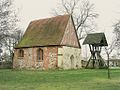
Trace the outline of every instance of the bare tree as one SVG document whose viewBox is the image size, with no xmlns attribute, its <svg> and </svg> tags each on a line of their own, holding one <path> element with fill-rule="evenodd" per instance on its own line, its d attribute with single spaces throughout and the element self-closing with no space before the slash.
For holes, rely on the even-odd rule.
<svg viewBox="0 0 120 90">
<path fill-rule="evenodd" d="M 94 30 L 95 26 L 94 21 L 95 17 L 96 19 L 98 15 L 94 10 L 94 4 L 92 4 L 87 0 L 61 0 L 61 2 L 58 7 L 57 9 L 53 10 L 54 15 L 69 14 L 70 14 L 74 17 L 73 18 L 75 25 L 78 35 L 79 39 L 80 40 L 84 38 L 86 34 L 93 30 Z"/>
<path fill-rule="evenodd" d="M 23 36 L 23 32 L 20 30 L 18 30 L 16 31 L 12 34 L 11 35 L 10 37 L 6 37 L 5 40 L 5 45 L 7 50 L 8 50 L 10 57 L 9 56 L 11 62 L 13 59 L 14 54 L 14 50 L 13 50 L 15 46 L 19 41 L 22 37 Z"/>
<path fill-rule="evenodd" d="M 120 21 L 119 21 L 113 25 L 114 31 L 115 36 L 116 36 L 112 42 L 111 43 L 109 47 L 107 47 L 109 48 L 105 47 L 105 51 L 107 55 L 107 59 L 108 69 L 108 78 L 112 78 L 110 76 L 110 72 L 109 65 L 110 55 L 114 49 L 115 49 L 119 50 L 120 48 Z"/>
<path fill-rule="evenodd" d="M 16 26 L 17 23 L 16 23 L 18 20 L 17 15 L 14 10 L 13 8 L 12 1 L 13 0 L 1 0 L 0 5 L 0 27 L 1 25 L 0 30 L 0 35 L 1 33 L 0 37 L 1 36 L 0 40 L 1 40 L 5 37 L 9 36 L 9 35 L 11 32 L 12 30 L 12 32 L 18 28 L 16 28 L 17 24 Z"/>
<path fill-rule="evenodd" d="M 120 48 L 120 21 L 117 22 L 117 23 L 113 25 L 114 29 L 114 32 L 116 36 L 116 45 L 119 50 Z"/>
<path fill-rule="evenodd" d="M 110 69 L 109 65 L 110 55 L 115 48 L 116 43 L 116 39 L 114 39 L 109 46 L 110 47 L 105 47 L 105 52 L 107 56 L 107 60 L 108 72 L 108 79 L 110 79 L 111 78 L 110 73 Z"/>
<path fill-rule="evenodd" d="M 0 3 L 0 45 L 1 45 L 0 49 L 5 48 L 7 48 L 9 52 L 10 57 L 12 54 L 11 54 L 13 50 L 13 46 L 15 46 L 10 44 L 12 43 L 13 44 L 14 41 L 14 44 L 16 43 L 18 39 L 16 39 L 18 38 L 14 36 L 17 35 L 17 36 L 19 35 L 15 32 L 18 32 L 20 30 L 18 26 L 19 19 L 18 18 L 17 13 L 15 9 L 13 4 L 13 0 L 1 0 Z M 9 50 L 8 48 L 9 46 Z"/>
</svg>

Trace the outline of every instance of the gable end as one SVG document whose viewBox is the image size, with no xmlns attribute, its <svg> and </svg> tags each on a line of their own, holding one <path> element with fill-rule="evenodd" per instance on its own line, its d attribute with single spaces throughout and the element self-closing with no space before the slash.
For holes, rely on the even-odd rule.
<svg viewBox="0 0 120 90">
<path fill-rule="evenodd" d="M 75 29 L 75 28 L 72 16 L 71 16 L 68 21 L 65 31 L 63 37 L 61 41 L 61 45 L 69 46 L 74 47 L 81 48 L 79 42 L 76 30 Z"/>
</svg>

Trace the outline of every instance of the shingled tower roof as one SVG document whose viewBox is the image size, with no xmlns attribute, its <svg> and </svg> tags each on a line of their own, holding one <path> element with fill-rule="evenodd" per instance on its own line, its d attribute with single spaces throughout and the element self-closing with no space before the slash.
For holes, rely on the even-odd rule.
<svg viewBox="0 0 120 90">
<path fill-rule="evenodd" d="M 16 47 L 16 48 L 21 47 L 26 47 L 41 46 L 45 46 L 56 45 L 60 45 L 62 39 L 67 25 L 70 17 L 72 16 L 70 15 L 60 15 L 55 17 L 44 19 L 36 20 L 31 22 L 28 27 L 22 39 L 18 44 Z"/>
<path fill-rule="evenodd" d="M 91 33 L 93 34 L 88 34 L 83 43 L 84 44 L 88 44 L 102 46 L 108 46 L 106 38 L 104 33 Z"/>
</svg>

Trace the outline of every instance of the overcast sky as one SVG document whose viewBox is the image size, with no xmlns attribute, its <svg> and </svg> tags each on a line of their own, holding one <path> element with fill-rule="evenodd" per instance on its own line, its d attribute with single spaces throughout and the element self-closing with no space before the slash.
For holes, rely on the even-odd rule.
<svg viewBox="0 0 120 90">
<path fill-rule="evenodd" d="M 60 0 L 15 0 L 15 4 L 18 9 L 19 7 L 19 12 L 21 13 L 19 13 L 21 20 L 21 26 L 20 24 L 21 28 L 25 31 L 28 26 L 29 22 L 36 19 L 45 18 L 53 16 L 51 12 L 53 11 L 51 10 L 57 7 Z M 120 0 L 88 0 L 95 5 L 95 10 L 99 15 L 99 16 L 96 20 L 97 25 L 97 29 L 96 32 L 105 32 L 108 42 L 110 42 L 112 40 L 113 34 L 112 35 L 113 30 L 112 25 L 116 22 L 118 21 L 116 20 L 120 20 Z"/>
<path fill-rule="evenodd" d="M 56 8 L 57 7 L 60 0 L 15 0 L 15 4 L 18 9 L 19 7 L 19 13 L 21 20 L 21 25 L 20 25 L 23 29 L 25 31 L 27 27 L 30 22 L 31 21 L 37 19 L 49 17 L 53 16 L 52 13 L 52 9 Z M 113 30 L 112 25 L 116 22 L 118 21 L 116 20 L 120 20 L 120 0 L 88 0 L 95 5 L 94 8 L 95 6 L 95 10 L 99 15 L 99 16 L 96 20 L 97 25 L 97 29 L 96 32 L 105 32 L 107 39 L 111 38 Z M 110 41 L 112 39 L 108 40 Z"/>
<path fill-rule="evenodd" d="M 21 25 L 21 26 L 24 30 L 26 29 L 28 25 L 31 20 L 43 18 L 50 17 L 52 16 L 51 11 L 52 13 L 52 9 L 56 8 L 58 6 L 59 0 L 15 0 L 15 3 L 16 7 L 20 9 Z M 110 35 L 112 31 L 112 26 L 116 21 L 120 19 L 120 0 L 88 0 L 95 5 L 95 9 L 96 11 L 99 15 L 98 19 L 96 19 L 96 21 L 98 25 L 96 32 L 97 31 L 102 32 L 104 31 L 106 33 L 110 33 L 110 34 L 106 36 L 108 37 L 112 35 Z"/>
</svg>

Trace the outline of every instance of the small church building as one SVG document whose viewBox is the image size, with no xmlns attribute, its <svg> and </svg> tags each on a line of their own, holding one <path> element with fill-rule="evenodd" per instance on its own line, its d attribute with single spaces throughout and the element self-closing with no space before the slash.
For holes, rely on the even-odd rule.
<svg viewBox="0 0 120 90">
<path fill-rule="evenodd" d="M 55 17 L 37 20 L 30 22 L 30 23 L 23 37 L 19 42 L 14 49 L 14 53 L 13 68 L 23 69 L 21 68 L 30 69 L 40 69 L 44 70 L 49 69 L 54 69 L 58 68 L 65 69 L 74 69 L 81 68 L 81 49 L 77 35 L 75 28 L 75 27 L 72 16 L 70 15 L 60 15 Z"/>
</svg>

